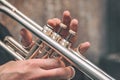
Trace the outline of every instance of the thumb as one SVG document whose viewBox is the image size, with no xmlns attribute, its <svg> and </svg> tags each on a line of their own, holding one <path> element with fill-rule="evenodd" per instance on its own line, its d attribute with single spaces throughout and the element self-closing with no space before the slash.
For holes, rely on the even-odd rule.
<svg viewBox="0 0 120 80">
<path fill-rule="evenodd" d="M 32 36 L 31 31 L 30 33 L 27 29 L 23 28 L 24 29 L 21 29 L 20 33 L 22 37 L 21 41 L 23 45 L 23 46 L 27 47 L 31 45 L 32 41 Z"/>
</svg>

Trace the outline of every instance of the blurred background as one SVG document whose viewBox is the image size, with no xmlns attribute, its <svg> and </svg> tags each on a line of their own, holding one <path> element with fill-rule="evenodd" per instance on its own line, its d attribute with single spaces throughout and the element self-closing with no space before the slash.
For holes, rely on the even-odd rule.
<svg viewBox="0 0 120 80">
<path fill-rule="evenodd" d="M 71 12 L 72 18 L 74 18 L 78 19 L 79 23 L 78 34 L 78 39 L 75 46 L 77 46 L 77 44 L 82 43 L 86 41 L 88 41 L 91 43 L 91 47 L 89 49 L 84 55 L 86 57 L 92 62 L 101 68 L 106 72 L 117 79 L 120 79 L 120 52 L 120 35 L 119 37 L 120 31 L 120 8 L 119 10 L 120 5 L 120 1 L 118 0 L 8 0 L 9 2 L 15 6 L 19 10 L 36 22 L 40 25 L 43 26 L 45 25 L 48 19 L 56 17 L 61 19 L 63 11 L 68 10 Z M 1 13 L 0 14 L 0 26 L 3 26 L 8 29 L 13 37 L 15 37 L 16 40 L 20 41 L 21 38 L 19 34 L 20 29 L 23 28 L 22 26 L 15 21 L 5 15 Z M 74 80 L 79 80 L 80 78 L 78 77 Z M 76 75 L 79 76 L 79 74 Z"/>
</svg>

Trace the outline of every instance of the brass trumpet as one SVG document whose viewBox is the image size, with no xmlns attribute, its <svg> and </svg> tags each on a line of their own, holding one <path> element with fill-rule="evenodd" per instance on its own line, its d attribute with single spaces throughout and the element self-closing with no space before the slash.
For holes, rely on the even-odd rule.
<svg viewBox="0 0 120 80">
<path fill-rule="evenodd" d="M 8 2 L 5 0 L 0 0 L 1 5 L 0 6 L 0 11 L 9 16 L 13 19 L 20 23 L 21 24 L 39 38 L 36 42 L 34 46 L 28 51 L 25 49 L 24 49 L 22 45 L 21 45 L 11 37 L 8 36 L 6 37 L 4 42 L 0 41 L 0 47 L 1 47 L 6 50 L 6 51 L 12 55 L 17 59 L 19 60 L 23 60 L 31 58 L 35 58 L 37 57 L 42 58 L 46 56 L 47 55 L 49 57 L 55 57 L 60 55 L 61 56 L 64 58 L 79 70 L 83 72 L 85 74 L 90 78 L 94 80 L 115 80 L 115 79 L 103 71 L 88 60 L 78 52 L 71 49 L 70 46 L 69 38 L 75 34 L 75 32 L 71 30 L 70 31 L 69 30 L 70 34 L 67 38 L 68 39 L 63 39 L 59 34 L 60 30 L 67 27 L 63 24 L 59 25 L 61 26 L 58 32 L 54 32 L 51 27 L 52 26 L 46 25 L 43 27 L 40 26 L 23 14 Z"/>
</svg>

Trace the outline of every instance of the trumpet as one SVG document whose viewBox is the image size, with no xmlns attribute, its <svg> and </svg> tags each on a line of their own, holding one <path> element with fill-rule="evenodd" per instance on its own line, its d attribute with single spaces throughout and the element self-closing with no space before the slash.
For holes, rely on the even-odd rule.
<svg viewBox="0 0 120 80">
<path fill-rule="evenodd" d="M 35 35 L 38 37 L 38 41 L 37 39 L 34 45 L 29 51 L 27 50 L 15 40 L 12 37 L 8 36 L 4 39 L 4 43 L 3 41 L 0 41 L 0 47 L 1 47 L 18 60 L 23 60 L 33 58 L 43 58 L 47 56 L 48 57 L 53 57 L 63 56 L 61 57 L 67 60 L 67 61 L 79 70 L 81 71 L 91 79 L 96 80 L 115 80 L 115 79 L 106 73 L 91 62 L 82 55 L 77 51 L 75 51 L 69 47 L 71 46 L 71 45 L 69 41 L 70 38 L 75 35 L 75 32 L 71 30 L 68 32 L 70 32 L 69 36 L 65 39 L 60 36 L 59 34 L 61 30 L 66 28 L 66 25 L 62 24 L 61 22 L 60 27 L 60 28 L 58 32 L 53 31 L 52 27 L 50 25 L 46 25 L 42 27 L 30 19 L 18 10 L 8 2 L 5 0 L 0 0 L 1 5 L 0 6 L 0 11 L 9 16 L 13 19 L 15 20 L 29 30 Z"/>
</svg>

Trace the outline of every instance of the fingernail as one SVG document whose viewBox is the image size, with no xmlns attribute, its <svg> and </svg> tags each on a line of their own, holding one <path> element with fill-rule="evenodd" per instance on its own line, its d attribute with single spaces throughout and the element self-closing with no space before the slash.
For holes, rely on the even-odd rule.
<svg viewBox="0 0 120 80">
<path fill-rule="evenodd" d="M 72 73 L 69 79 L 67 80 L 70 80 L 74 78 L 75 76 L 75 69 L 71 66 L 70 66 Z"/>
</svg>

